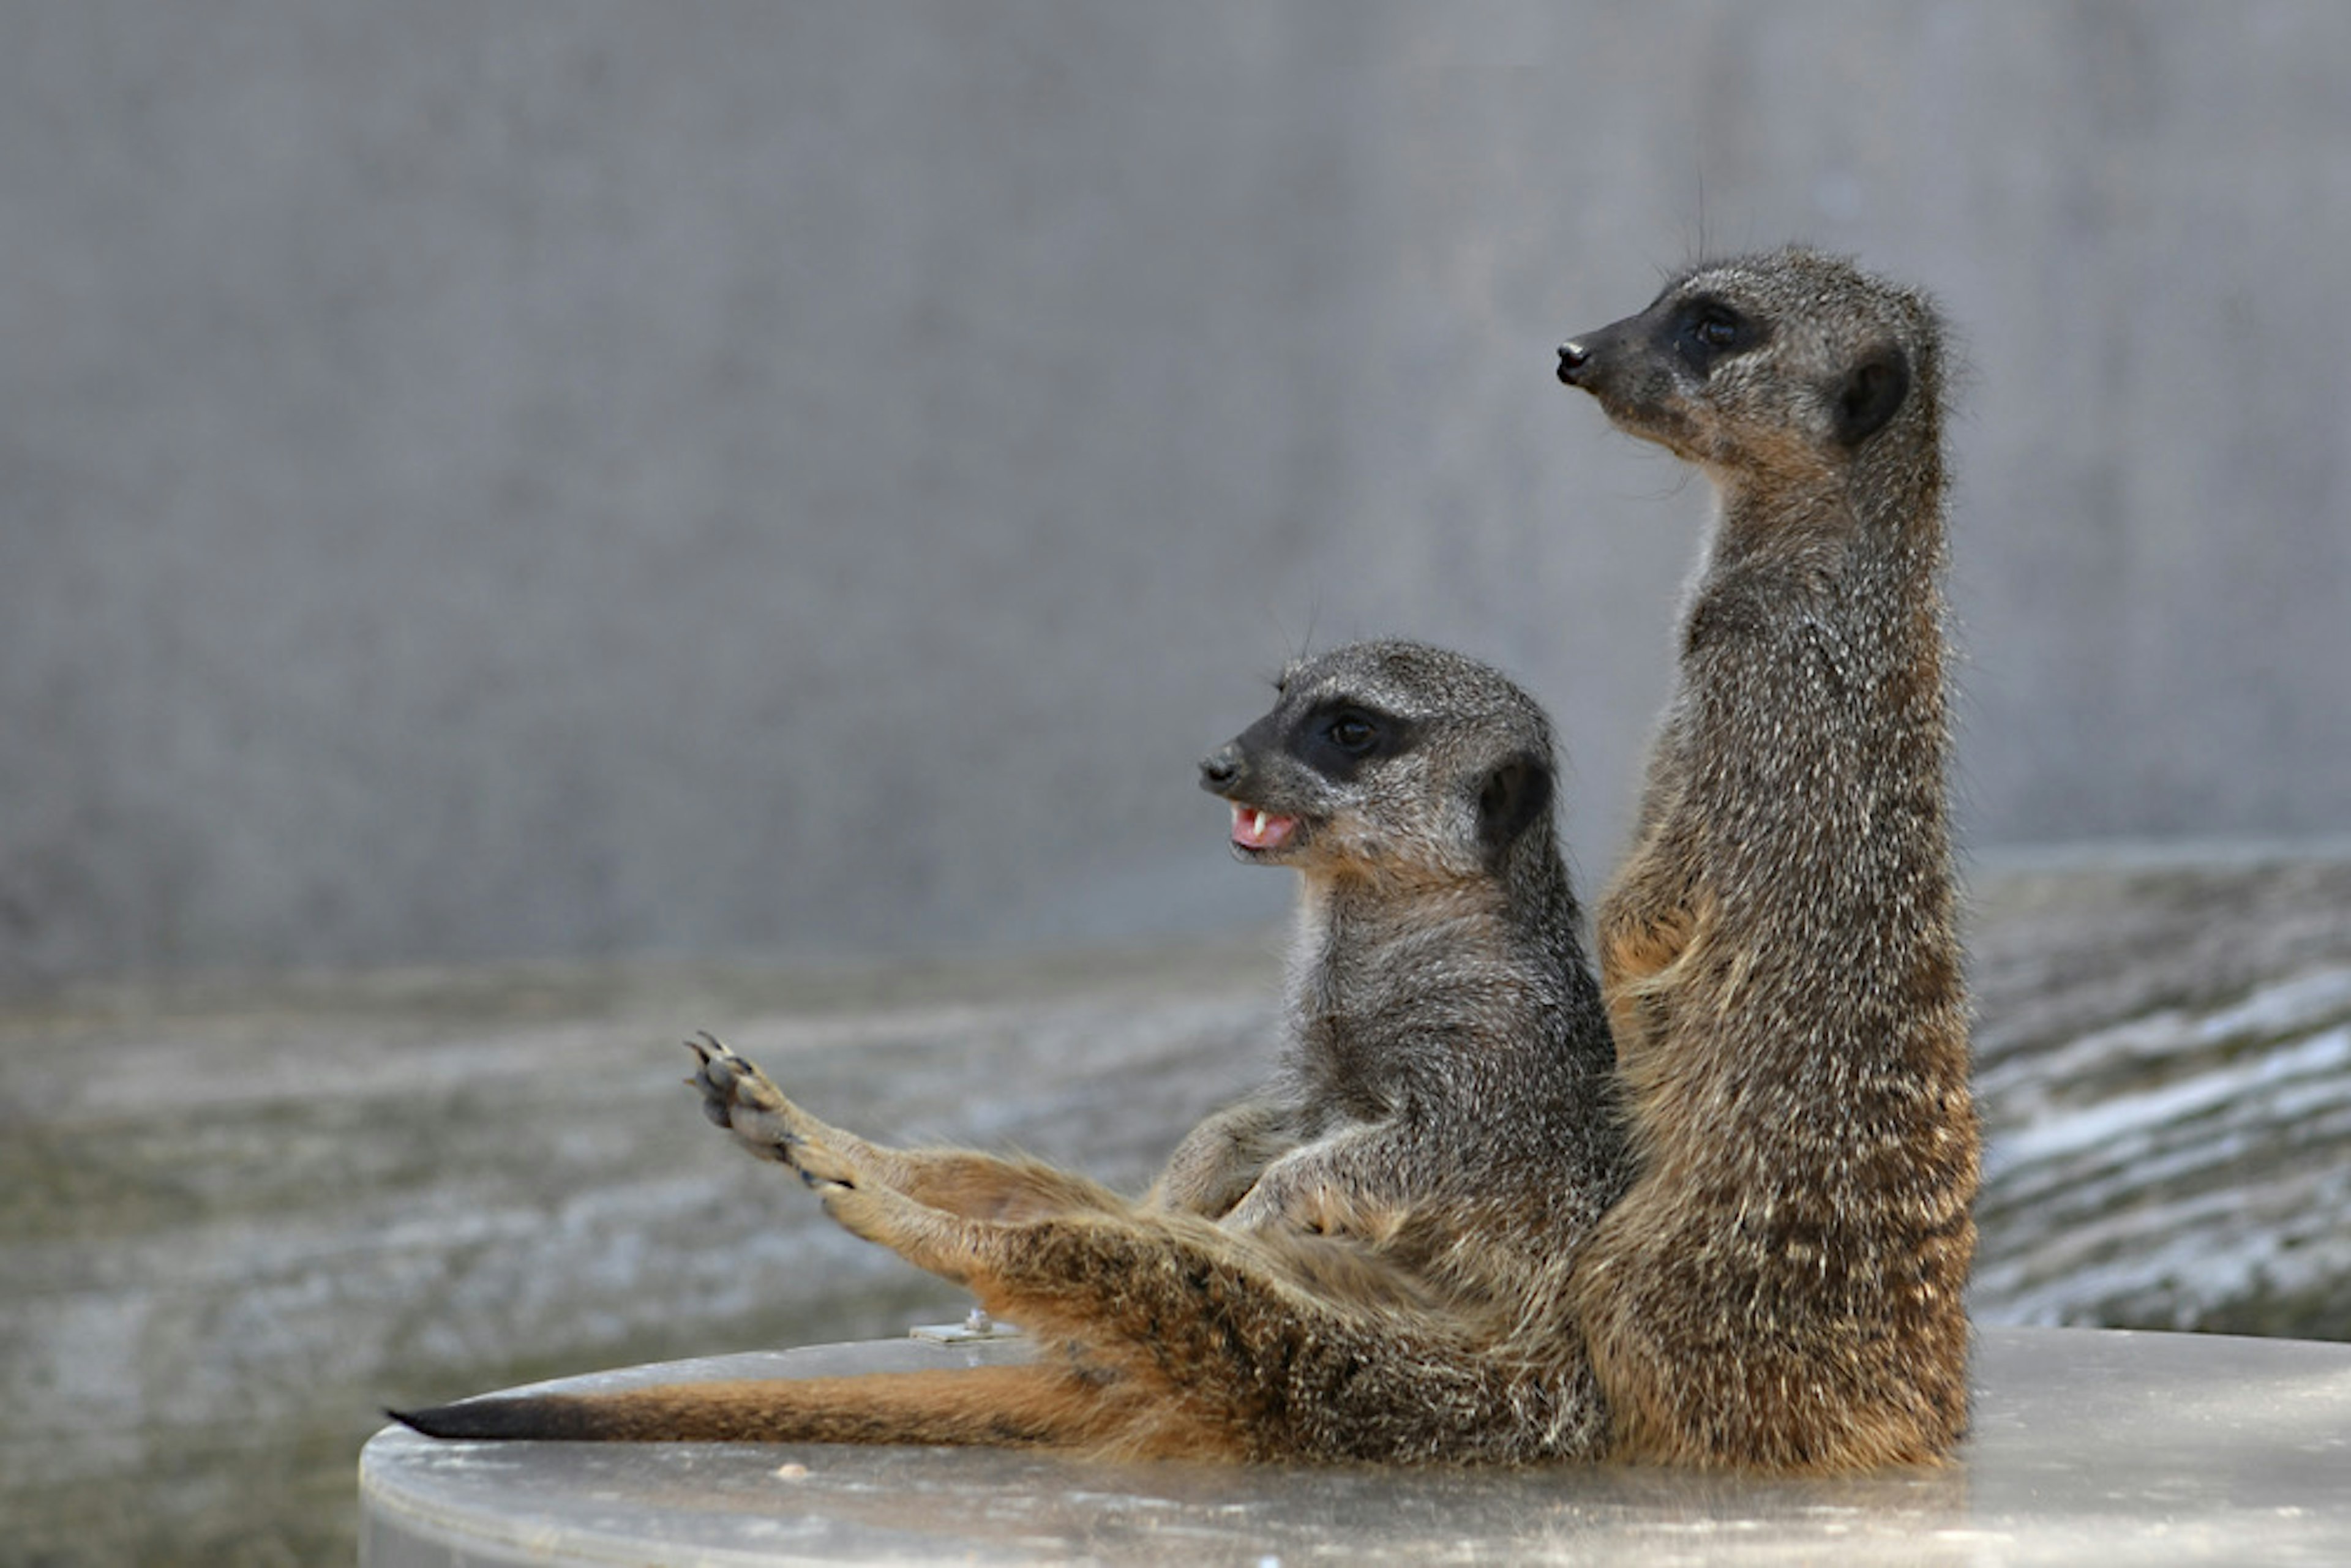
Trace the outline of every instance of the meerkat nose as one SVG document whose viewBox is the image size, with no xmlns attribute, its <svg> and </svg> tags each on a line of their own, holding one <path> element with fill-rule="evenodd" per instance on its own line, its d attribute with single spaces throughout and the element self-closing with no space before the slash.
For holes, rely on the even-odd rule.
<svg viewBox="0 0 2351 1568">
<path fill-rule="evenodd" d="M 1199 767 L 1202 787 L 1212 791 L 1217 791 L 1233 783 L 1238 776 L 1240 769 L 1239 755 L 1236 747 L 1228 745 L 1201 760 Z"/>
<path fill-rule="evenodd" d="M 1577 375 L 1590 361 L 1590 351 L 1573 340 L 1561 345 L 1558 350 L 1558 378 L 1563 384 L 1577 385 Z"/>
</svg>

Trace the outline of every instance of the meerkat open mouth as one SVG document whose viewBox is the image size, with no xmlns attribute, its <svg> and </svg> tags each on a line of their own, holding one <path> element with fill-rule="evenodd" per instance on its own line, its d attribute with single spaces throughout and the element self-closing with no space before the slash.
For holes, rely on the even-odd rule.
<svg viewBox="0 0 2351 1568">
<path fill-rule="evenodd" d="M 1298 819 L 1276 814 L 1236 802 L 1232 808 L 1231 841 L 1236 848 L 1258 852 L 1278 850 L 1291 837 L 1298 826 Z"/>
</svg>

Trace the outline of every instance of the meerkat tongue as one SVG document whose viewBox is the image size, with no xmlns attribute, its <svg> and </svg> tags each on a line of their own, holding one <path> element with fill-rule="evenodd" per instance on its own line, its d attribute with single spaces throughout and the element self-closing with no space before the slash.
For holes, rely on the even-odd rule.
<svg viewBox="0 0 2351 1568">
<path fill-rule="evenodd" d="M 1235 804 L 1233 808 L 1231 836 L 1233 843 L 1246 848 L 1260 850 L 1277 848 L 1290 837 L 1297 825 L 1296 819 L 1272 814 L 1259 809 Z"/>
</svg>

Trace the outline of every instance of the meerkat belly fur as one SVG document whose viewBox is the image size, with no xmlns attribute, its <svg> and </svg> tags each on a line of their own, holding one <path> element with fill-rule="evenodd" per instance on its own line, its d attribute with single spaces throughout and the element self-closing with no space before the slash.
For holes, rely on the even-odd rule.
<svg viewBox="0 0 2351 1568">
<path fill-rule="evenodd" d="M 1697 267 L 1639 314 L 1561 348 L 1560 379 L 1595 396 L 1613 423 L 1698 465 L 1718 489 L 1719 513 L 1681 626 L 1680 680 L 1654 743 L 1634 849 L 1604 899 L 1598 919 L 1603 979 L 1625 1077 L 1638 1176 L 1583 1251 L 1574 1283 L 1622 1456 L 1710 1466 L 1833 1469 L 1937 1458 L 1951 1450 L 1967 1420 L 1965 1282 L 1972 1249 L 1978 1147 L 1947 821 L 1941 331 L 1928 302 L 1828 256 L 1791 250 Z"/>
<path fill-rule="evenodd" d="M 974 1291 L 987 1309 L 1061 1349 L 1025 1365 L 810 1381 L 680 1385 L 611 1396 L 492 1397 L 400 1416 L 417 1429 L 442 1437 L 1038 1444 L 1128 1456 L 1504 1462 L 1598 1456 L 1609 1432 L 1570 1293 L 1573 1259 L 1627 1172 L 1605 1018 L 1554 834 L 1551 730 L 1531 698 L 1483 664 L 1417 644 L 1375 642 L 1293 665 L 1271 712 L 1202 764 L 1202 784 L 1232 802 L 1235 853 L 1295 870 L 1302 883 L 1285 1049 L 1273 1085 L 1187 1136 L 1149 1195 L 1135 1202 L 1045 1165 L 967 1151 L 887 1149 L 817 1121 L 715 1040 L 695 1044 L 706 1111 L 754 1153 L 792 1166 L 844 1227 Z"/>
</svg>

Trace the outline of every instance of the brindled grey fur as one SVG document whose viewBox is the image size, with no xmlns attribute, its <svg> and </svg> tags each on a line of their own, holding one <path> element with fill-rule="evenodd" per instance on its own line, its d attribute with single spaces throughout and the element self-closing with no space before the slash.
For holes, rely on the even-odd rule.
<svg viewBox="0 0 2351 1568">
<path fill-rule="evenodd" d="M 1637 315 L 1562 346 L 1560 379 L 1593 394 L 1614 423 L 1699 465 L 1719 491 L 1719 514 L 1681 625 L 1680 681 L 1653 746 L 1635 844 L 1599 913 L 1603 978 L 1628 1092 L 1638 1177 L 1585 1248 L 1575 1282 L 1622 1455 L 1704 1465 L 1830 1469 L 1946 1456 L 1967 1420 L 1965 1285 L 1979 1163 L 1947 816 L 1942 331 L 1927 299 L 1821 253 L 1792 249 L 1696 267 Z"/>
<path fill-rule="evenodd" d="M 1051 1444 L 1119 1454 L 1270 1458 L 1511 1461 L 1598 1455 L 1608 1431 L 1568 1289 L 1577 1248 L 1625 1179 L 1605 1021 L 1554 833 L 1552 738 L 1542 713 L 1518 687 L 1474 660 L 1389 641 L 1349 647 L 1292 666 L 1271 712 L 1202 764 L 1203 784 L 1232 801 L 1235 852 L 1296 870 L 1302 881 L 1286 1047 L 1275 1085 L 1187 1137 L 1151 1195 L 1137 1204 L 1043 1165 L 959 1150 L 889 1150 L 816 1121 L 715 1040 L 696 1045 L 708 1109 L 755 1153 L 795 1166 L 843 1226 L 975 1291 L 989 1311 L 1068 1349 L 1028 1366 L 797 1383 L 691 1385 L 609 1396 L 478 1400 L 402 1417 L 436 1436 Z"/>
</svg>

